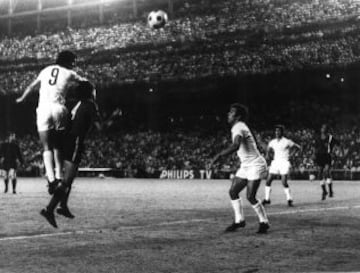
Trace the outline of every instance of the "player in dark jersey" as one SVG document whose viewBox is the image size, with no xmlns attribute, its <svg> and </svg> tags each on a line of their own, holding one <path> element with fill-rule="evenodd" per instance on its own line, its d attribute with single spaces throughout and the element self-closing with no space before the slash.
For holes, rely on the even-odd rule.
<svg viewBox="0 0 360 273">
<path fill-rule="evenodd" d="M 331 171 L 332 159 L 331 154 L 335 145 L 339 145 L 339 141 L 335 139 L 333 135 L 329 131 L 327 124 L 323 124 L 320 129 L 320 133 L 315 139 L 315 162 L 318 167 L 318 172 L 321 186 L 322 190 L 322 200 L 325 200 L 327 195 L 329 194 L 329 197 L 333 197 L 334 193 L 333 194 L 332 179 Z M 329 192 L 328 192 L 326 188 L 327 183 Z"/>
<path fill-rule="evenodd" d="M 64 178 L 62 182 L 58 184 L 50 201 L 47 207 L 41 210 L 40 214 L 45 217 L 48 222 L 54 227 L 57 227 L 54 214 L 55 209 L 60 203 L 60 207 L 57 209 L 57 213 L 68 218 L 74 218 L 74 215 L 70 211 L 67 204 L 72 184 L 77 172 L 82 155 L 84 151 L 84 141 L 87 134 L 93 124 L 100 130 L 100 124 L 98 118 L 98 113 L 97 106 L 94 100 L 95 98 L 95 90 L 92 84 L 86 81 L 80 83 L 76 91 L 79 101 L 71 111 L 71 117 L 70 128 L 67 130 L 64 141 L 64 148 L 63 152 L 64 156 Z"/>
<path fill-rule="evenodd" d="M 0 158 L 2 167 L 5 172 L 4 178 L 5 188 L 4 192 L 7 193 L 8 189 L 9 180 L 11 180 L 12 184 L 13 193 L 16 194 L 17 176 L 17 160 L 23 165 L 23 159 L 20 150 L 19 146 L 16 142 L 16 136 L 14 133 L 10 133 L 7 138 L 5 142 L 1 144 L 0 149 Z"/>
</svg>

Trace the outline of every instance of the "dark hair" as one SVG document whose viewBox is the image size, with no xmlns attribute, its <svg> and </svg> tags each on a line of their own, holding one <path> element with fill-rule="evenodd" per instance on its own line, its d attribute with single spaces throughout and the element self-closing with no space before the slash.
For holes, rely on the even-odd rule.
<svg viewBox="0 0 360 273">
<path fill-rule="evenodd" d="M 77 57 L 76 54 L 71 51 L 67 50 L 63 51 L 61 51 L 58 55 L 58 56 L 56 60 L 56 64 L 67 68 L 71 68 L 74 64 L 75 61 Z"/>
<path fill-rule="evenodd" d="M 75 96 L 80 100 L 89 99 L 93 98 L 93 90 L 95 89 L 93 85 L 93 84 L 88 81 L 81 81 L 77 87 L 76 89 Z"/>
<path fill-rule="evenodd" d="M 242 104 L 238 103 L 235 103 L 231 104 L 230 108 L 234 108 L 236 111 L 236 115 L 237 117 L 241 117 L 242 120 L 247 120 L 248 116 L 249 116 L 249 112 L 248 107 Z"/>
<path fill-rule="evenodd" d="M 275 129 L 279 129 L 280 130 L 282 134 L 284 134 L 285 128 L 285 126 L 281 124 L 276 124 L 275 127 Z"/>
</svg>

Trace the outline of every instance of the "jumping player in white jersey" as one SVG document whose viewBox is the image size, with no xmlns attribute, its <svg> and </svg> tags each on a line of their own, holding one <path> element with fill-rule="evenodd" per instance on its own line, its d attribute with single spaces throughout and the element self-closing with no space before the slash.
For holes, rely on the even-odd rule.
<svg viewBox="0 0 360 273">
<path fill-rule="evenodd" d="M 289 139 L 284 136 L 284 131 L 285 129 L 283 125 L 275 125 L 275 139 L 270 141 L 267 150 L 267 158 L 269 158 L 272 151 L 273 155 L 273 159 L 270 166 L 265 188 L 265 198 L 263 201 L 263 205 L 270 204 L 271 202 L 270 200 L 271 184 L 277 175 L 280 175 L 287 201 L 289 207 L 293 206 L 293 200 L 290 191 L 288 183 L 288 177 L 290 170 L 291 165 L 289 160 L 291 152 L 293 148 L 301 149 L 301 146 Z"/>
<path fill-rule="evenodd" d="M 231 232 L 235 231 L 239 228 L 245 227 L 245 219 L 241 197 L 239 195 L 242 190 L 246 187 L 247 189 L 247 198 L 258 216 L 260 224 L 257 233 L 266 233 L 269 228 L 269 223 L 267 215 L 261 201 L 256 199 L 256 194 L 260 184 L 262 177 L 266 175 L 267 169 L 267 165 L 265 159 L 263 158 L 258 150 L 255 138 L 248 127 L 244 122 L 247 118 L 248 114 L 248 109 L 243 105 L 236 103 L 230 106 L 230 110 L 228 114 L 228 121 L 232 126 L 231 132 L 232 134 L 232 144 L 227 148 L 222 151 L 215 156 L 210 163 L 210 168 L 220 157 L 230 155 L 236 151 L 241 163 L 241 166 L 232 179 L 232 184 L 229 192 L 233 209 L 235 214 L 234 221 L 231 225 L 226 228 L 225 232 Z"/>
<path fill-rule="evenodd" d="M 39 94 L 38 106 L 36 111 L 37 115 L 37 127 L 40 139 L 43 146 L 43 157 L 49 188 L 49 193 L 51 194 L 62 177 L 62 162 L 61 149 L 62 135 L 66 127 L 69 120 L 69 116 L 68 111 L 65 105 L 65 100 L 67 92 L 72 83 L 81 81 L 86 79 L 79 76 L 73 69 L 75 65 L 76 55 L 70 51 L 61 51 L 58 56 L 55 64 L 48 66 L 42 70 L 38 76 L 26 89 L 22 96 L 17 99 L 17 103 L 23 102 L 36 87 L 40 85 Z"/>
</svg>

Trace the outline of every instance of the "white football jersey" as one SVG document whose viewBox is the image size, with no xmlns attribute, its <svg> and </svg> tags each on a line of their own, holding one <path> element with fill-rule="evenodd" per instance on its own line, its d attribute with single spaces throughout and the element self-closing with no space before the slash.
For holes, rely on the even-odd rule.
<svg viewBox="0 0 360 273">
<path fill-rule="evenodd" d="M 38 76 L 37 80 L 40 81 L 39 100 L 38 105 L 39 107 L 49 105 L 47 104 L 54 103 L 65 104 L 65 100 L 69 83 L 75 80 L 82 80 L 82 78 L 74 71 L 55 64 L 48 66 L 41 71 Z"/>
<path fill-rule="evenodd" d="M 274 161 L 280 160 L 284 160 L 288 161 L 289 160 L 290 152 L 290 148 L 294 146 L 294 142 L 291 140 L 284 137 L 281 137 L 281 139 L 274 139 L 269 142 L 269 148 L 272 148 L 274 152 Z"/>
<path fill-rule="evenodd" d="M 231 130 L 232 136 L 232 140 L 233 142 L 238 135 L 242 137 L 242 142 L 237 153 L 241 163 L 241 166 L 257 165 L 258 164 L 262 165 L 265 162 L 259 151 L 254 137 L 251 132 L 247 125 L 243 122 L 239 121 L 233 125 Z"/>
</svg>

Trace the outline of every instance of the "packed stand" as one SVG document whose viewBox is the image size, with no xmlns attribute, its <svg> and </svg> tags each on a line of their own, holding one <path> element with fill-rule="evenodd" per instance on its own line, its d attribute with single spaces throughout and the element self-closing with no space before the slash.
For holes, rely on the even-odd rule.
<svg viewBox="0 0 360 273">
<path fill-rule="evenodd" d="M 93 134 L 86 143 L 87 149 L 80 167 L 90 168 L 112 168 L 122 172 L 125 177 L 150 177 L 157 174 L 163 170 L 202 170 L 215 153 L 227 146 L 230 142 L 228 130 L 221 130 L 211 134 L 192 131 L 185 131 L 179 130 L 171 132 L 142 131 L 138 132 L 121 132 L 103 135 Z M 334 134 L 340 141 L 340 146 L 334 149 L 334 168 L 353 171 L 360 171 L 360 139 L 359 134 L 360 128 L 353 127 L 346 130 L 335 130 Z M 296 151 L 291 160 L 294 170 L 302 172 L 314 169 L 314 135 L 318 133 L 315 129 L 298 129 L 288 130 L 285 136 L 302 145 L 302 151 Z M 37 170 L 42 168 L 41 147 L 36 137 L 32 136 L 25 136 L 18 139 L 26 163 L 23 170 L 35 174 L 39 174 Z M 274 131 L 269 129 L 254 133 L 259 141 L 261 151 L 265 154 L 266 145 L 274 136 Z M 220 162 L 216 167 L 219 171 L 230 172 L 239 166 L 238 160 L 234 154 L 233 156 Z"/>
</svg>

